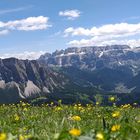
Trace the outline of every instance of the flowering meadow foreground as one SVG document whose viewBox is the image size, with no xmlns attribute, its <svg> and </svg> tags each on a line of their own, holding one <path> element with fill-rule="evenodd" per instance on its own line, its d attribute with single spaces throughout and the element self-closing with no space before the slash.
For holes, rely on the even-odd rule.
<svg viewBox="0 0 140 140">
<path fill-rule="evenodd" d="M 140 108 L 138 108 L 136 102 L 132 105 L 126 104 L 128 105 L 123 105 L 119 107 L 115 106 L 115 104 L 111 107 L 101 107 L 97 102 L 95 106 L 87 104 L 85 107 L 80 104 L 70 105 L 62 105 L 60 100 L 59 105 L 55 106 L 52 102 L 50 105 L 46 104 L 39 106 L 32 106 L 27 103 L 22 103 L 15 105 L 0 105 L 0 140 L 136 140 L 140 139 Z"/>
</svg>

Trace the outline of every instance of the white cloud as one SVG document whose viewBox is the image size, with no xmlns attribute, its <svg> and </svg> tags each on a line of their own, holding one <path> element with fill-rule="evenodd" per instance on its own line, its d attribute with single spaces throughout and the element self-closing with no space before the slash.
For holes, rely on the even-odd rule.
<svg viewBox="0 0 140 140">
<path fill-rule="evenodd" d="M 140 23 L 136 24 L 121 23 L 119 24 L 109 24 L 98 27 L 93 27 L 89 29 L 84 28 L 80 27 L 76 28 L 71 27 L 67 28 L 64 32 L 64 34 L 66 37 L 71 36 L 80 36 L 90 37 L 90 39 L 73 40 L 68 43 L 68 45 L 73 46 L 82 46 L 105 45 L 120 44 L 124 44 L 132 46 L 140 46 L 140 40 L 136 40 L 135 38 L 136 34 L 137 36 L 140 35 Z M 131 39 L 126 39 L 129 37 L 131 37 Z"/>
<path fill-rule="evenodd" d="M 3 58 L 8 58 L 12 57 L 25 60 L 26 59 L 33 60 L 38 59 L 42 54 L 46 54 L 45 53 L 44 51 L 34 52 L 30 52 L 26 51 L 28 52 L 18 53 L 12 53 L 0 54 L 0 58 L 5 59 Z"/>
<path fill-rule="evenodd" d="M 25 19 L 18 20 L 5 22 L 0 21 L 0 35 L 2 32 L 5 33 L 3 32 L 7 33 L 14 30 L 25 31 L 29 31 L 40 30 L 44 30 L 48 28 L 49 27 L 50 27 L 52 26 L 48 24 L 48 22 L 49 18 L 47 17 L 41 16 L 37 16 L 39 17 L 29 17 Z"/>
<path fill-rule="evenodd" d="M 135 40 L 137 39 L 132 39 L 128 40 L 130 39 L 126 39 L 124 40 L 108 40 L 104 41 L 99 44 L 100 46 L 111 45 L 127 45 L 133 48 L 134 47 L 140 47 L 140 39 Z"/>
<path fill-rule="evenodd" d="M 110 24 L 104 25 L 100 27 L 93 27 L 89 29 L 86 29 L 81 27 L 75 28 L 71 27 L 67 28 L 64 32 L 65 35 L 67 36 L 71 35 L 72 36 L 99 36 L 110 35 L 114 37 L 126 36 L 137 35 L 135 34 L 140 34 L 140 23 L 136 24 L 120 23 L 118 24 Z"/>
<path fill-rule="evenodd" d="M 70 36 L 68 35 L 75 36 L 92 36 L 92 32 L 90 31 L 93 29 L 89 30 L 91 29 L 87 29 L 80 27 L 74 29 L 73 27 L 71 27 L 67 28 L 64 32 L 65 36 Z"/>
<path fill-rule="evenodd" d="M 90 38 L 92 39 L 88 39 L 74 40 L 69 42 L 68 45 L 75 47 L 90 46 L 99 46 L 114 45 L 129 45 L 131 47 L 140 47 L 140 39 L 132 39 L 128 40 L 130 39 L 118 40 L 120 39 L 115 40 L 114 38 L 114 40 L 108 39 L 104 40 L 100 39 L 102 40 L 98 39 L 97 40 L 94 38 Z"/>
<path fill-rule="evenodd" d="M 78 10 L 64 10 L 66 11 L 61 11 L 59 12 L 59 16 L 62 16 L 67 17 L 68 20 L 73 20 L 79 17 L 80 17 L 81 12 Z"/>
</svg>

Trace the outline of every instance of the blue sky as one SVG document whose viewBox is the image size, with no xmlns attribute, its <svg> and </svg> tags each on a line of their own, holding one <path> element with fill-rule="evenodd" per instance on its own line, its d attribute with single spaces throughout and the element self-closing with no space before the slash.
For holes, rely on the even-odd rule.
<svg viewBox="0 0 140 140">
<path fill-rule="evenodd" d="M 131 46 L 140 46 L 140 7 L 139 9 L 140 1 L 138 0 L 22 0 L 1 0 L 0 3 L 0 57 L 4 58 L 5 57 L 16 56 L 20 58 L 24 57 L 31 58 L 36 58 L 41 54 L 45 52 L 52 52 L 58 49 L 64 49 L 68 47 L 75 46 L 89 46 L 119 44 L 127 44 Z"/>
</svg>

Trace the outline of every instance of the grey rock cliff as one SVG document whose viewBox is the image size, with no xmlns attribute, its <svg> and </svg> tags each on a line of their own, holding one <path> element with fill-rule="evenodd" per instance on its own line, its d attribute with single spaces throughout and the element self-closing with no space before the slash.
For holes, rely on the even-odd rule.
<svg viewBox="0 0 140 140">
<path fill-rule="evenodd" d="M 21 60 L 20 60 L 13 58 L 10 58 L 6 59 L 0 59 L 0 103 L 12 103 L 17 102 L 23 99 L 30 99 L 38 97 L 47 95 L 48 93 L 52 93 L 58 88 L 63 88 L 65 80 L 64 81 L 64 76 L 53 71 L 47 67 L 45 66 L 40 65 L 37 61 Z"/>
</svg>

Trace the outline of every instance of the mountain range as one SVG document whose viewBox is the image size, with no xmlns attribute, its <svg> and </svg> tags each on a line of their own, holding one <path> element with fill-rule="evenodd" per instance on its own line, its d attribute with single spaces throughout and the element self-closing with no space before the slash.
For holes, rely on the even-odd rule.
<svg viewBox="0 0 140 140">
<path fill-rule="evenodd" d="M 22 99 L 29 100 L 45 97 L 47 101 L 62 99 L 66 103 L 83 102 L 85 103 L 94 102 L 99 95 L 102 96 L 104 102 L 107 102 L 106 98 L 113 95 L 118 97 L 118 102 L 131 102 L 139 99 L 140 83 L 140 47 L 132 48 L 126 45 L 113 45 L 109 46 L 104 46 L 78 47 L 68 48 L 64 50 L 58 50 L 52 53 L 47 53 L 43 55 L 37 60 L 19 60 L 15 58 L 1 59 L 0 62 L 0 103 L 8 103 L 17 102 Z"/>
<path fill-rule="evenodd" d="M 46 54 L 40 57 L 39 61 L 49 66 L 50 67 L 58 67 L 60 68 L 76 82 L 76 80 L 81 86 L 83 81 L 83 85 L 96 87 L 100 90 L 107 91 L 107 92 L 124 93 L 139 92 L 140 86 L 140 78 L 139 80 L 140 74 L 140 47 L 134 48 L 130 48 L 129 46 L 123 45 L 113 45 L 111 46 L 102 46 L 75 48 L 69 48 L 65 50 L 63 50 L 57 51 L 51 54 L 46 53 Z"/>
</svg>

